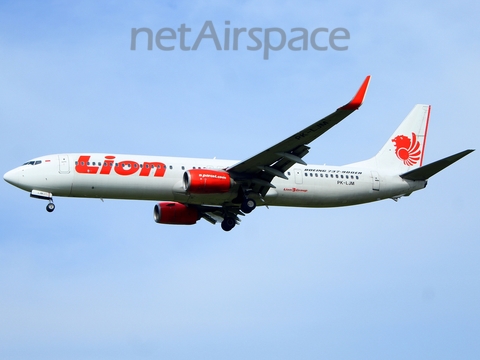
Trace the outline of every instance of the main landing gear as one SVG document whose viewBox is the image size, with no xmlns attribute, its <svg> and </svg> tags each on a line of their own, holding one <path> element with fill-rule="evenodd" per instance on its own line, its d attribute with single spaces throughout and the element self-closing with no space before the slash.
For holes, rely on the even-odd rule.
<svg viewBox="0 0 480 360">
<path fill-rule="evenodd" d="M 242 202 L 240 209 L 246 214 L 247 214 L 253 211 L 256 207 L 256 203 L 253 199 L 247 198 Z"/>
<path fill-rule="evenodd" d="M 238 218 L 236 217 L 236 213 L 230 213 L 226 211 L 224 215 L 224 219 L 221 223 L 221 226 L 224 231 L 229 231 L 233 229 L 237 223 Z M 256 204 L 255 200 L 249 198 L 245 198 L 242 202 L 240 206 L 240 210 L 245 214 L 249 214 L 251 212 L 256 208 Z M 244 215 L 241 212 L 240 215 Z"/>
<path fill-rule="evenodd" d="M 221 222 L 221 226 L 224 231 L 229 231 L 235 227 L 236 223 L 236 222 L 235 218 L 228 216 L 224 218 L 225 219 Z"/>
</svg>

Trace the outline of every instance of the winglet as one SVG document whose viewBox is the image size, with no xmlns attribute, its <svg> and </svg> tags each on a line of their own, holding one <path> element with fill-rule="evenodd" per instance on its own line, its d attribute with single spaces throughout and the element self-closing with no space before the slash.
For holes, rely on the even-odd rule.
<svg viewBox="0 0 480 360">
<path fill-rule="evenodd" d="M 362 104 L 364 100 L 368 87 L 370 79 L 370 75 L 368 75 L 365 79 L 358 91 L 351 101 L 345 105 L 339 108 L 339 110 L 357 110 Z"/>
</svg>

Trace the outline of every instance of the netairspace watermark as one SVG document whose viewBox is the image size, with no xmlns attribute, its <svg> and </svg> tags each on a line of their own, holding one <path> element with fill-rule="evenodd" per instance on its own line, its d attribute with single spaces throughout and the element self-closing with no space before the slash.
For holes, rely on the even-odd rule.
<svg viewBox="0 0 480 360">
<path fill-rule="evenodd" d="M 277 27 L 264 28 L 256 27 L 248 29 L 244 27 L 238 28 L 229 28 L 230 21 L 225 21 L 222 43 L 212 21 L 206 21 L 192 44 L 192 39 L 187 39 L 187 33 L 191 33 L 192 29 L 183 24 L 176 30 L 168 27 L 160 28 L 154 36 L 152 29 L 144 28 L 131 28 L 131 50 L 137 50 L 137 39 L 139 35 L 143 43 L 146 33 L 146 46 L 148 50 L 153 50 L 153 38 L 157 48 L 163 51 L 172 51 L 178 48 L 183 51 L 196 51 L 202 42 L 212 41 L 218 51 L 239 50 L 239 42 L 244 43 L 246 37 L 249 44 L 245 47 L 249 51 L 259 51 L 263 49 L 263 59 L 268 61 L 271 51 L 281 51 L 286 45 L 290 51 L 305 51 L 311 48 L 317 51 L 326 51 L 330 48 L 336 51 L 345 51 L 349 49 L 346 43 L 350 38 L 350 33 L 346 28 L 338 27 L 331 30 L 323 27 L 316 28 L 310 32 L 306 29 L 301 27 L 291 28 L 288 37 L 286 31 Z"/>
</svg>

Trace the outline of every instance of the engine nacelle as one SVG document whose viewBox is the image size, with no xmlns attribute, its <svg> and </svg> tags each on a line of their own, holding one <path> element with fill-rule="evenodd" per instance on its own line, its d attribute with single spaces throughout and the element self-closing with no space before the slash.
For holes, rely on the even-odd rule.
<svg viewBox="0 0 480 360">
<path fill-rule="evenodd" d="M 154 219 L 156 223 L 168 224 L 183 225 L 191 225 L 196 223 L 199 218 L 198 210 L 193 207 L 189 207 L 186 205 L 176 202 L 161 202 L 156 204 L 154 208 Z"/>
<path fill-rule="evenodd" d="M 224 171 L 204 169 L 192 169 L 185 172 L 183 178 L 184 184 L 184 188 L 187 192 L 195 194 L 202 194 L 225 193 L 231 189 L 233 182 L 228 172 Z"/>
</svg>

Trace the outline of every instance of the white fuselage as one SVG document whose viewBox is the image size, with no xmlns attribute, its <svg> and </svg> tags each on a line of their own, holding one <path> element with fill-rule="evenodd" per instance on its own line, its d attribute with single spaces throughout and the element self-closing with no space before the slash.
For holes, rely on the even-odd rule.
<svg viewBox="0 0 480 360">
<path fill-rule="evenodd" d="M 149 200 L 158 201 L 174 201 L 188 204 L 223 205 L 228 203 L 238 195 L 234 188 L 231 192 L 216 194 L 190 194 L 185 191 L 183 177 L 186 170 L 202 168 L 222 170 L 239 162 L 233 160 L 203 159 L 133 155 L 87 154 L 54 154 L 38 158 L 8 172 L 4 177 L 6 181 L 26 191 L 42 191 L 50 193 L 54 196 L 75 197 Z M 341 166 L 311 165 L 306 166 L 297 164 L 285 172 L 287 180 L 277 177 L 271 183 L 276 187 L 270 189 L 262 201 L 258 195 L 253 195 L 260 205 L 307 207 L 330 207 L 352 205 L 390 198 L 394 199 L 425 187 L 427 181 L 411 181 L 402 179 L 398 174 L 381 173 L 379 169 L 362 168 L 361 164 Z"/>
</svg>

